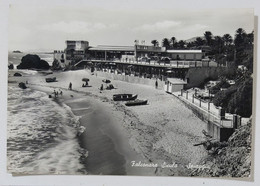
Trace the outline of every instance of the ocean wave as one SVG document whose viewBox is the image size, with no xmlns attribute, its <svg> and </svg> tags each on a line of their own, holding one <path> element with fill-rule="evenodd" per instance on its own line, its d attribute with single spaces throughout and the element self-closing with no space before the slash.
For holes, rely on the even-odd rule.
<svg viewBox="0 0 260 186">
<path fill-rule="evenodd" d="M 59 104 L 49 99 L 46 93 L 29 89 L 30 88 L 23 90 L 9 85 L 8 90 L 8 127 L 7 140 L 8 170 L 13 173 L 44 174 L 79 174 L 84 172 L 84 167 L 80 162 L 80 156 L 86 156 L 87 152 L 79 146 L 78 140 L 77 136 L 84 132 L 85 128 L 80 125 L 79 121 L 80 117 L 74 115 L 69 107 L 64 104 Z"/>
</svg>

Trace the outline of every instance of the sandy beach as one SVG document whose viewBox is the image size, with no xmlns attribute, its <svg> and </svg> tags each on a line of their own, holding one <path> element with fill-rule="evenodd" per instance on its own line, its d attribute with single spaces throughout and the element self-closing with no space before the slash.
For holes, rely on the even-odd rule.
<svg viewBox="0 0 260 186">
<path fill-rule="evenodd" d="M 192 169 L 187 168 L 188 164 L 196 165 L 207 154 L 202 146 L 194 147 L 193 144 L 200 142 L 203 138 L 201 131 L 206 128 L 206 124 L 198 118 L 175 97 L 163 91 L 150 86 L 111 80 L 116 89 L 100 91 L 99 88 L 104 78 L 92 74 L 87 70 L 79 70 L 77 71 L 55 72 L 53 74 L 45 75 L 39 72 L 34 74 L 28 72 L 22 77 L 13 77 L 14 71 L 9 71 L 9 82 L 23 82 L 28 81 L 28 86 L 33 89 L 39 90 L 51 95 L 54 89 L 63 92 L 63 96 L 58 96 L 59 101 L 68 105 L 76 116 L 80 116 L 80 124 L 85 130 L 79 137 L 80 145 L 88 151 L 86 158 L 82 160 L 89 174 L 122 175 L 157 175 L 166 176 L 170 175 L 179 176 L 187 176 Z M 126 107 L 123 102 L 116 102 L 112 100 L 112 95 L 118 93 L 127 93 L 138 94 L 138 99 L 148 99 L 148 105 L 132 107 Z M 90 78 L 89 83 L 90 87 L 82 87 L 82 78 Z M 57 82 L 48 83 L 44 82 L 46 77 L 57 77 Z M 72 90 L 67 90 L 70 82 L 72 83 Z M 149 166 L 156 163 L 157 167 Z"/>
</svg>

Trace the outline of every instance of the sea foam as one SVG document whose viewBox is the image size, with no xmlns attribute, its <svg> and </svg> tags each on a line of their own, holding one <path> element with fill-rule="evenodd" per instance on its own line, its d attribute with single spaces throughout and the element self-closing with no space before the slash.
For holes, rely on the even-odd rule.
<svg viewBox="0 0 260 186">
<path fill-rule="evenodd" d="M 34 174 L 77 174 L 86 173 L 84 166 L 81 164 L 80 159 L 87 154 L 86 150 L 82 149 L 79 145 L 77 136 L 86 130 L 80 126 L 79 119 L 80 117 L 74 115 L 69 107 L 63 104 L 59 104 L 48 97 L 46 93 L 29 89 L 30 88 L 23 90 L 13 86 L 8 86 L 8 112 L 7 139 L 7 165 L 9 172 L 13 173 Z"/>
</svg>

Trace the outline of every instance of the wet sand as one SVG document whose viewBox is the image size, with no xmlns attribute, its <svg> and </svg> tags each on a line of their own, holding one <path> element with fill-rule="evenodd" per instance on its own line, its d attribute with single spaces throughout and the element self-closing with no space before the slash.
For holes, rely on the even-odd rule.
<svg viewBox="0 0 260 186">
<path fill-rule="evenodd" d="M 79 98 L 80 99 L 75 98 L 71 101 L 65 101 L 65 105 L 66 104 L 71 107 L 74 114 L 78 116 L 82 116 L 80 120 L 81 125 L 85 127 L 85 131 L 79 137 L 81 146 L 88 150 L 88 156 L 85 162 L 87 171 L 91 174 L 97 175 L 101 174 L 106 175 L 155 175 L 155 169 L 144 169 L 136 168 L 131 166 L 131 161 L 138 161 L 147 162 L 147 160 L 137 153 L 129 144 L 129 137 L 127 133 L 124 129 L 121 121 L 116 118 L 113 118 L 113 114 L 110 110 L 109 105 L 105 104 L 101 101 L 90 97 L 86 95 L 83 99 Z"/>
</svg>

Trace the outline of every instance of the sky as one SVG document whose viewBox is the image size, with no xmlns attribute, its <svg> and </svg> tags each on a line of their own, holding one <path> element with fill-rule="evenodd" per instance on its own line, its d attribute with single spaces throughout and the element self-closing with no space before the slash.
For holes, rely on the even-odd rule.
<svg viewBox="0 0 260 186">
<path fill-rule="evenodd" d="M 9 6 L 8 35 L 8 44 L 9 51 L 17 50 L 26 51 L 43 51 L 64 50 L 66 40 L 87 40 L 91 46 L 104 45 L 111 45 L 130 46 L 134 44 L 134 40 L 145 40 L 145 44 L 150 45 L 152 40 L 157 39 L 161 45 L 162 39 L 174 37 L 178 40 L 184 40 L 203 35 L 205 31 L 211 31 L 213 35 L 218 35 L 222 36 L 228 32 L 233 37 L 237 28 L 242 28 L 248 33 L 253 31 L 253 9 L 201 9 L 201 10 L 165 8 L 151 8 L 147 9 L 143 8 L 119 7 L 119 8 L 95 6 L 57 6 L 21 5 L 18 4 Z"/>
</svg>

